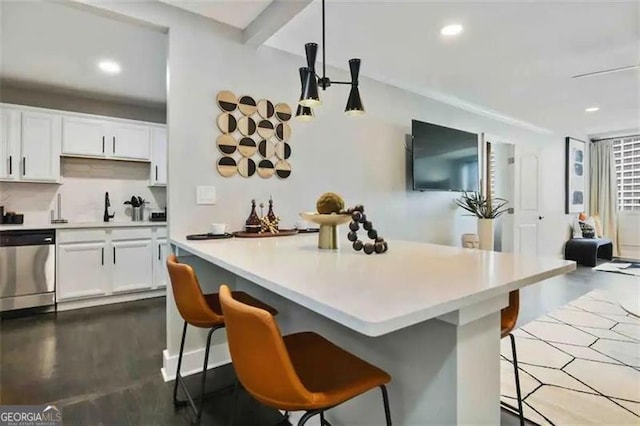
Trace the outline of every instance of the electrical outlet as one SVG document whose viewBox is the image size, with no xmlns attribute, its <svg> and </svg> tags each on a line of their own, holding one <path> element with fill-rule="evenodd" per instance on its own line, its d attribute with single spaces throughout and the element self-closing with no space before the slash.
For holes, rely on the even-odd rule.
<svg viewBox="0 0 640 426">
<path fill-rule="evenodd" d="M 196 197 L 196 204 L 201 205 L 212 205 L 216 204 L 216 190 L 214 186 L 197 186 Z"/>
</svg>

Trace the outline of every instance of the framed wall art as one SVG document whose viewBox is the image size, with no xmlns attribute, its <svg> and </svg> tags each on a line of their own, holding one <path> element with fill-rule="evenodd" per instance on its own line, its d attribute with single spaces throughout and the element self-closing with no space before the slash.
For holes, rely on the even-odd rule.
<svg viewBox="0 0 640 426">
<path fill-rule="evenodd" d="M 566 137 L 565 178 L 565 213 L 569 214 L 585 212 L 585 199 L 587 172 L 585 163 L 586 155 L 586 142 L 570 137 Z"/>
</svg>

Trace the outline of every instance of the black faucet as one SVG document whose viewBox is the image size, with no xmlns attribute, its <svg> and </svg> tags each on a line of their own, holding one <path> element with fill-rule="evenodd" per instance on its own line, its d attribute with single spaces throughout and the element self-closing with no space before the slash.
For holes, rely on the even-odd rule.
<svg viewBox="0 0 640 426">
<path fill-rule="evenodd" d="M 109 193 L 105 191 L 105 203 L 103 219 L 104 222 L 107 222 L 115 216 L 115 213 L 110 215 L 108 211 L 108 209 L 110 206 Z"/>
</svg>

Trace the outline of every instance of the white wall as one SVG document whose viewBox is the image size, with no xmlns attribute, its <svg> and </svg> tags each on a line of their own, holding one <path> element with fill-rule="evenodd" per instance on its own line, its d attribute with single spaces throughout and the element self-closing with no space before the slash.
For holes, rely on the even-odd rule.
<svg viewBox="0 0 640 426">
<path fill-rule="evenodd" d="M 456 194 L 407 191 L 405 187 L 405 134 L 410 133 L 411 118 L 475 132 L 485 132 L 516 144 L 538 144 L 541 148 L 552 145 L 564 159 L 564 137 L 557 135 L 541 135 L 361 77 L 360 89 L 368 114 L 358 118 L 345 117 L 343 111 L 348 93 L 346 87 L 336 86 L 321 94 L 324 104 L 319 108 L 314 123 L 292 123 L 292 176 L 287 180 L 233 177 L 224 179 L 217 174 L 215 163 L 219 155 L 214 141 L 219 134 L 214 121 L 220 112 L 215 102 L 216 93 L 225 89 L 244 95 L 294 103 L 300 93 L 298 69 L 305 59 L 266 47 L 255 49 L 241 44 L 240 32 L 167 5 L 132 2 L 96 3 L 97 7 L 107 9 L 169 29 L 169 82 L 168 111 L 169 147 L 169 230 L 171 238 L 182 238 L 187 234 L 207 231 L 210 222 L 227 222 L 234 229 L 239 229 L 248 215 L 251 198 L 264 201 L 273 196 L 276 211 L 287 225 L 293 224 L 299 211 L 313 210 L 317 196 L 326 191 L 336 191 L 344 196 L 348 204 L 363 203 L 381 234 L 388 238 L 407 239 L 445 244 L 458 244 L 462 232 L 475 232 L 475 221 L 456 211 L 452 202 Z M 544 189 L 552 203 L 558 202 L 557 213 L 564 221 L 564 167 L 544 170 L 556 184 Z M 215 185 L 219 202 L 214 206 L 195 206 L 195 185 Z M 175 354 L 181 321 L 169 299 L 168 325 L 168 349 Z M 220 281 L 200 266 L 201 281 L 206 290 L 213 290 Z M 331 77 L 340 80 L 348 79 L 346 72 L 329 69 Z M 555 235 L 567 233 L 565 222 Z M 187 345 L 202 345 L 201 340 Z M 363 57 L 363 70 L 368 66 Z"/>
<path fill-rule="evenodd" d="M 0 182 L 0 205 L 5 205 L 5 210 L 25 213 L 25 224 L 48 224 L 50 220 L 50 211 L 57 208 L 57 193 L 62 195 L 62 216 L 71 222 L 98 222 L 103 220 L 104 202 L 104 192 L 109 191 L 112 206 L 109 211 L 116 214 L 114 221 L 127 221 L 131 219 L 130 214 L 123 203 L 133 195 L 139 195 L 149 202 L 152 209 L 163 209 L 166 204 L 166 188 L 149 188 L 149 164 L 122 161 L 65 158 L 61 160 L 62 185 L 31 183 Z"/>
</svg>

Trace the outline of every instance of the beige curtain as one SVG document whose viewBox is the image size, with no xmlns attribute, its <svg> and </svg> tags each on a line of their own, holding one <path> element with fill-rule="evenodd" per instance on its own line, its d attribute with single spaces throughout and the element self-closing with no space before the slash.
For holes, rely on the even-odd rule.
<svg viewBox="0 0 640 426">
<path fill-rule="evenodd" d="M 617 187 L 616 173 L 613 146 L 613 140 L 605 140 L 590 143 L 590 211 L 591 215 L 599 215 L 602 223 L 603 233 L 605 237 L 610 239 L 613 243 L 614 256 L 619 256 L 618 237 L 618 210 Z"/>
</svg>

